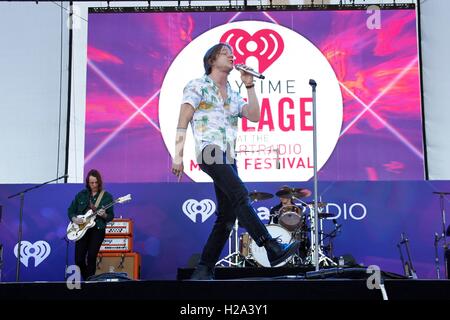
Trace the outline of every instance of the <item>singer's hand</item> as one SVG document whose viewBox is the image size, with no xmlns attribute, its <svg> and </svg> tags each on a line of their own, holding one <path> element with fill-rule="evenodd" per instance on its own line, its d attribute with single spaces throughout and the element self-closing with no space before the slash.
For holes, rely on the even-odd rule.
<svg viewBox="0 0 450 320">
<path fill-rule="evenodd" d="M 180 178 L 183 173 L 184 169 L 183 162 L 175 162 L 175 160 L 173 160 L 172 167 L 172 173 L 178 177 Z"/>
<path fill-rule="evenodd" d="M 253 84 L 253 75 L 245 72 L 241 70 L 239 70 L 241 74 L 241 79 L 245 86 L 248 86 Z"/>
</svg>

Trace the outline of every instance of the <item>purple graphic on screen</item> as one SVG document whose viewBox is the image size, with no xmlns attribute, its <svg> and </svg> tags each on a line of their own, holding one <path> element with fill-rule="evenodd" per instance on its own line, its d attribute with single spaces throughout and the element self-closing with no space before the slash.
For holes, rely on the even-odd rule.
<svg viewBox="0 0 450 320">
<path fill-rule="evenodd" d="M 257 20 L 281 24 L 299 33 L 317 46 L 329 61 L 340 83 L 344 106 L 344 115 L 341 136 L 333 153 L 318 175 L 323 180 L 411 180 L 424 178 L 421 101 L 415 10 L 383 10 L 381 29 L 371 29 L 367 28 L 368 15 L 365 10 L 277 12 L 260 12 L 147 13 L 89 14 L 89 21 L 85 146 L 85 169 L 98 168 L 110 182 L 171 182 L 176 180 L 170 173 L 171 159 L 161 135 L 158 120 L 158 94 L 167 69 L 180 51 L 193 39 L 212 28 L 232 21 Z"/>
</svg>

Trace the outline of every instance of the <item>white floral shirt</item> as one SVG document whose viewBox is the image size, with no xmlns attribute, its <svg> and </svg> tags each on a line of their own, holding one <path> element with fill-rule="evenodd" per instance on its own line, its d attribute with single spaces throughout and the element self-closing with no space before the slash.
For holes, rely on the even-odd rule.
<svg viewBox="0 0 450 320">
<path fill-rule="evenodd" d="M 192 128 L 195 141 L 197 156 L 208 145 L 213 144 L 218 145 L 222 151 L 232 150 L 232 156 L 234 156 L 234 151 L 238 130 L 238 117 L 242 117 L 242 112 L 243 108 L 247 103 L 237 91 L 232 90 L 230 84 L 227 82 L 227 101 L 223 100 L 218 88 L 214 82 L 207 74 L 201 78 L 192 80 L 184 87 L 182 103 L 187 103 L 195 109 L 191 123 Z"/>
</svg>

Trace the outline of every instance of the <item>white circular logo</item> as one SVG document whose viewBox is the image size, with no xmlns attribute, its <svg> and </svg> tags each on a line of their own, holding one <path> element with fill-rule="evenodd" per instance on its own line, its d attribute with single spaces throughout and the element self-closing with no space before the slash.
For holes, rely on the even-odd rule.
<svg viewBox="0 0 450 320">
<path fill-rule="evenodd" d="M 325 164 L 336 146 L 341 129 L 343 114 L 342 99 L 339 83 L 333 70 L 326 58 L 312 43 L 297 33 L 285 27 L 265 22 L 243 21 L 219 26 L 206 32 L 195 39 L 180 52 L 168 70 L 161 88 L 159 104 L 159 122 L 164 141 L 172 158 L 175 150 L 175 137 L 178 118 L 184 87 L 190 80 L 202 77 L 204 73 L 203 62 L 203 55 L 215 43 L 227 41 L 233 48 L 237 63 L 244 63 L 264 74 L 265 80 L 255 79 L 255 87 L 261 107 L 261 118 L 257 124 L 244 119 L 239 122 L 239 132 L 236 146 L 239 175 L 243 181 L 308 181 L 313 175 L 312 91 L 308 81 L 313 78 L 317 83 L 317 155 L 318 171 Z M 209 177 L 201 171 L 195 161 L 194 137 L 189 127 L 184 150 L 184 169 L 186 174 L 196 182 L 212 181 Z M 243 97 L 247 96 L 238 71 L 232 71 L 228 79 L 233 89 L 240 92 Z"/>
</svg>

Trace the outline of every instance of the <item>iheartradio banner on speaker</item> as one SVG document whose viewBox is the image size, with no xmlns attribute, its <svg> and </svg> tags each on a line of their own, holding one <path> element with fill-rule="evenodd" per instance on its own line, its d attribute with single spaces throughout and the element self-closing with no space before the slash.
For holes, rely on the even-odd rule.
<svg viewBox="0 0 450 320">
<path fill-rule="evenodd" d="M 241 179 L 245 181 L 309 181 L 313 175 L 313 131 L 311 78 L 317 82 L 317 161 L 320 178 L 326 180 L 411 180 L 424 178 L 420 77 L 417 47 L 416 14 L 414 9 L 381 10 L 379 24 L 368 23 L 375 18 L 368 10 L 332 11 L 224 12 L 161 12 L 104 14 L 90 12 L 89 19 L 85 146 L 85 169 L 99 168 L 111 182 L 176 182 L 170 171 L 171 159 L 174 153 L 176 128 L 184 86 L 191 80 L 203 76 L 203 55 L 213 44 L 226 41 L 233 49 L 236 63 L 243 63 L 264 74 L 265 80 L 255 79 L 255 86 L 261 107 L 261 118 L 258 124 L 239 118 L 239 132 L 235 147 Z M 194 139 L 189 127 L 184 156 L 185 181 L 203 182 L 211 179 L 199 169 L 195 159 Z M 231 71 L 229 78 L 230 87 L 247 97 L 238 71 Z"/>
</svg>

